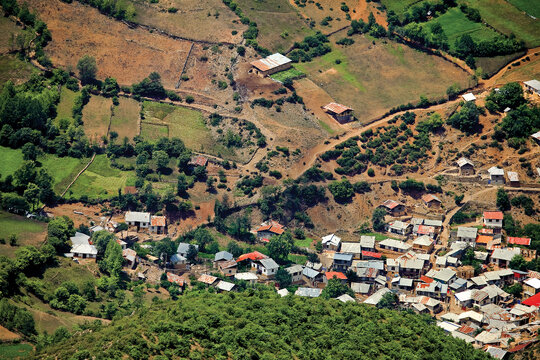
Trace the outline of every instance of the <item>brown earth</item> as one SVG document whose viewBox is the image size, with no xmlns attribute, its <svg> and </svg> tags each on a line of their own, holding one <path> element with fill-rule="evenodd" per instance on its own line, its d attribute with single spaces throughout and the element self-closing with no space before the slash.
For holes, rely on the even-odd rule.
<svg viewBox="0 0 540 360">
<path fill-rule="evenodd" d="M 64 204 L 58 205 L 54 207 L 49 207 L 45 208 L 45 211 L 55 217 L 63 216 L 67 216 L 73 220 L 75 228 L 82 224 L 88 225 L 90 221 L 94 221 L 94 223 L 99 224 L 102 216 L 101 211 L 102 207 L 97 205 L 84 205 L 80 203 L 74 203 L 72 204 Z M 76 214 L 75 211 L 83 213 L 85 215 Z"/>
<path fill-rule="evenodd" d="M 172 89 L 179 78 L 180 72 L 192 42 L 175 40 L 163 35 L 153 34 L 145 30 L 137 29 L 131 29 L 125 24 L 100 14 L 98 10 L 83 5 L 78 2 L 67 4 L 57 0 L 28 0 L 30 7 L 38 12 L 40 16 L 47 24 L 53 39 L 47 46 L 45 50 L 55 65 L 75 71 L 78 60 L 86 54 L 95 57 L 98 67 L 97 78 L 115 77 L 120 85 L 129 85 L 140 81 L 154 71 L 161 75 L 164 86 Z"/>
<path fill-rule="evenodd" d="M 16 340 L 21 338 L 21 336 L 11 331 L 0 325 L 0 341 L 4 341 L 8 342 Z"/>
</svg>

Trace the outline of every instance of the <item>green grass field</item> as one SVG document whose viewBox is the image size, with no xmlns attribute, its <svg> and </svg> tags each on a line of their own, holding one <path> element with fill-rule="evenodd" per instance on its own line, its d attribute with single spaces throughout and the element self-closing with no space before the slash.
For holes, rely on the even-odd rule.
<svg viewBox="0 0 540 360">
<path fill-rule="evenodd" d="M 528 4 L 531 9 L 538 14 L 540 7 L 539 1 L 526 0 L 512 1 L 508 2 L 504 0 L 467 0 L 467 3 L 479 10 L 483 20 L 496 29 L 508 35 L 512 33 L 519 39 L 523 40 L 528 48 L 540 46 L 540 21 L 533 19 L 518 8 L 524 4 Z"/>
<path fill-rule="evenodd" d="M 389 10 L 393 10 L 397 15 L 401 17 L 405 12 L 412 4 L 420 3 L 423 1 L 421 0 L 381 0 L 380 2 L 386 7 L 387 11 Z"/>
<path fill-rule="evenodd" d="M 303 72 L 293 67 L 292 68 L 276 73 L 272 75 L 271 76 L 272 79 L 282 82 L 286 80 L 286 79 L 290 79 L 293 80 L 305 75 Z"/>
<path fill-rule="evenodd" d="M 33 350 L 33 347 L 30 345 L 25 343 L 11 344 L 7 343 L 5 344 L 0 344 L 0 352 L 2 359 L 22 359 L 28 357 Z"/>
<path fill-rule="evenodd" d="M 138 128 L 139 110 L 140 106 L 138 101 L 132 99 L 120 97 L 118 106 L 114 107 L 114 114 L 111 120 L 111 126 L 110 131 L 114 131 L 118 133 L 120 140 L 127 136 L 130 140 L 138 134 Z"/>
<path fill-rule="evenodd" d="M 104 155 L 97 155 L 94 161 L 89 167 L 77 180 L 66 194 L 66 198 L 78 198 L 85 195 L 90 199 L 94 199 L 98 198 L 103 199 L 117 195 L 118 189 L 122 189 L 129 184 L 130 184 L 135 175 L 131 172 L 125 171 L 121 171 L 115 168 L 111 167 L 109 159 Z"/>
<path fill-rule="evenodd" d="M 6 147 L 0 147 L 0 153 L 2 160 L 0 163 L 0 175 L 4 178 L 9 175 L 13 175 L 13 174 L 20 166 L 24 162 L 22 153 L 20 149 L 13 149 Z"/>
<path fill-rule="evenodd" d="M 418 102 L 421 95 L 431 98 L 439 98 L 445 96 L 446 90 L 449 86 L 456 82 L 463 88 L 468 86 L 469 82 L 467 74 L 442 59 L 412 49 L 404 45 L 388 41 L 375 40 L 362 36 L 354 36 L 355 43 L 343 48 L 334 45 L 333 51 L 308 63 L 294 64 L 297 68 L 306 73 L 309 79 L 324 90 L 337 102 L 352 107 L 356 116 L 360 122 L 365 122 L 384 113 L 393 107 L 410 102 Z M 333 41 L 342 36 L 332 36 Z M 342 61 L 337 65 L 336 60 Z"/>
<path fill-rule="evenodd" d="M 236 2 L 249 19 L 256 22 L 258 26 L 259 32 L 257 40 L 260 45 L 269 49 L 274 52 L 282 52 L 290 48 L 294 42 L 299 41 L 313 32 L 298 13 L 296 9 L 291 6 L 288 0 L 237 0 Z"/>
<path fill-rule="evenodd" d="M 304 239 L 296 239 L 294 240 L 294 244 L 298 247 L 304 247 L 309 248 L 313 242 L 314 240 L 311 238 L 307 237 Z"/>
<path fill-rule="evenodd" d="M 60 101 L 57 107 L 57 115 L 55 121 L 56 124 L 58 124 L 60 119 L 69 119 L 72 123 L 73 119 L 72 114 L 72 110 L 75 99 L 79 94 L 70 90 L 65 87 L 61 89 Z"/>
<path fill-rule="evenodd" d="M 29 245 L 38 245 L 45 239 L 46 224 L 33 220 L 28 219 L 24 216 L 20 216 L 1 211 L 0 212 L 0 238 L 6 239 L 6 244 L 0 244 L 0 255 L 13 257 L 16 251 L 20 246 Z M 18 236 L 17 246 L 13 246 L 9 245 L 9 237 L 13 234 Z"/>
<path fill-rule="evenodd" d="M 289 254 L 287 259 L 296 264 L 304 265 L 307 261 L 307 256 L 303 255 Z"/>
<path fill-rule="evenodd" d="M 444 14 L 428 22 L 427 24 L 437 23 L 441 25 L 448 39 L 448 43 L 451 49 L 454 49 L 455 41 L 461 36 L 467 34 L 471 36 L 476 41 L 491 40 L 499 35 L 494 31 L 480 23 L 474 22 L 468 19 L 462 11 L 458 8 L 452 8 Z"/>
<path fill-rule="evenodd" d="M 540 18 L 540 2 L 532 0 L 508 0 L 510 3 L 520 10 L 524 11 L 528 14 L 533 16 L 537 18 Z"/>
<path fill-rule="evenodd" d="M 19 59 L 14 55 L 0 55 L 0 88 L 6 81 L 11 80 L 16 86 L 27 81 L 33 73 L 37 71 L 30 63 L 23 61 Z"/>
</svg>

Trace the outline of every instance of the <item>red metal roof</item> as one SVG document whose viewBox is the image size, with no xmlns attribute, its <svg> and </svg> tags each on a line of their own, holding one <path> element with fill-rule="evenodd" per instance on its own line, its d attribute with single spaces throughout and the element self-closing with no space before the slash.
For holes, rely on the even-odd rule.
<svg viewBox="0 0 540 360">
<path fill-rule="evenodd" d="M 257 232 L 266 231 L 271 232 L 275 234 L 280 235 L 284 232 L 283 226 L 279 224 L 275 223 L 271 223 L 260 227 L 256 230 Z"/>
<path fill-rule="evenodd" d="M 340 272 L 330 271 L 331 272 L 326 272 L 326 275 L 327 279 L 332 279 L 335 277 L 342 280 L 346 280 L 347 279 L 346 275 Z"/>
<path fill-rule="evenodd" d="M 421 281 L 428 284 L 434 281 L 433 279 L 428 277 L 424 275 L 423 274 L 420 278 Z"/>
<path fill-rule="evenodd" d="M 394 200 L 388 199 L 382 205 L 390 209 L 393 209 L 401 204 Z"/>
<path fill-rule="evenodd" d="M 376 252 L 366 251 L 362 251 L 362 256 L 372 257 L 377 258 L 381 258 L 382 254 Z"/>
<path fill-rule="evenodd" d="M 502 220 L 503 218 L 503 212 L 499 211 L 484 211 L 483 215 L 485 219 L 498 220 Z"/>
<path fill-rule="evenodd" d="M 427 194 L 422 196 L 422 200 L 427 203 L 431 202 L 432 201 L 436 201 L 440 203 L 441 201 L 440 199 L 432 194 Z"/>
<path fill-rule="evenodd" d="M 209 285 L 212 285 L 217 279 L 217 277 L 210 275 L 206 274 L 202 274 L 198 279 L 199 282 L 201 282 L 205 283 Z"/>
<path fill-rule="evenodd" d="M 151 219 L 151 226 L 165 226 L 166 222 L 166 217 L 164 216 L 152 216 Z"/>
<path fill-rule="evenodd" d="M 507 241 L 510 244 L 515 244 L 520 245 L 529 246 L 531 242 L 531 238 L 510 237 L 509 237 L 508 236 Z"/>
<path fill-rule="evenodd" d="M 508 349 L 507 351 L 511 353 L 517 352 L 524 349 L 533 343 L 534 343 L 534 340 L 530 341 L 528 341 L 524 343 L 517 345 L 514 347 Z"/>
<path fill-rule="evenodd" d="M 458 331 L 465 334 L 470 334 L 474 332 L 476 330 L 470 326 L 464 325 L 462 327 L 457 330 Z"/>
<path fill-rule="evenodd" d="M 179 276 L 175 274 L 168 272 L 166 273 L 167 277 L 167 281 L 178 284 L 180 287 L 184 286 L 185 281 Z"/>
<path fill-rule="evenodd" d="M 485 235 L 479 235 L 476 240 L 476 243 L 483 244 L 487 244 L 494 239 L 493 238 L 493 237 Z"/>
<path fill-rule="evenodd" d="M 254 261 L 262 259 L 267 258 L 267 256 L 257 251 L 255 251 L 250 253 L 244 254 L 238 257 L 237 262 L 240 262 L 248 259 Z"/>
<path fill-rule="evenodd" d="M 419 225 L 417 232 L 419 234 L 425 234 L 423 235 L 431 234 L 435 233 L 435 229 L 433 226 Z"/>
<path fill-rule="evenodd" d="M 323 106 L 323 109 L 331 112 L 336 114 L 340 114 L 344 112 L 352 110 L 352 109 L 344 105 L 333 102 Z"/>
<path fill-rule="evenodd" d="M 494 232 L 493 229 L 489 228 L 481 228 L 483 229 L 479 229 L 479 233 L 484 234 L 493 235 Z"/>
<path fill-rule="evenodd" d="M 539 307 L 540 305 L 540 293 L 530 297 L 522 302 L 523 305 Z"/>
</svg>

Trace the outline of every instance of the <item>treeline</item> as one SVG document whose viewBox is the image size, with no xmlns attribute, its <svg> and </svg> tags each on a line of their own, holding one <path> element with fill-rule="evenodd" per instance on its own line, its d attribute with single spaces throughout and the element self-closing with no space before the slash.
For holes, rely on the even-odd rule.
<svg viewBox="0 0 540 360">
<path fill-rule="evenodd" d="M 274 291 L 265 287 L 260 287 L 240 293 L 215 294 L 205 290 L 191 291 L 175 301 L 155 302 L 151 308 L 136 312 L 131 316 L 120 319 L 108 326 L 92 327 L 92 331 L 80 331 L 69 338 L 53 344 L 35 354 L 36 358 L 44 359 L 57 358 L 87 358 L 93 356 L 97 358 L 172 358 L 176 357 L 224 359 L 324 359 L 378 358 L 405 359 L 438 359 L 447 357 L 472 360 L 488 359 L 489 355 L 460 340 L 446 335 L 428 316 L 380 309 L 352 303 L 343 304 L 335 300 L 301 298 L 292 296 L 280 299 Z M 402 337 L 408 334 L 407 341 Z"/>
<path fill-rule="evenodd" d="M 327 37 L 319 31 L 314 35 L 305 37 L 303 41 L 299 43 L 295 42 L 293 46 L 293 50 L 287 56 L 294 62 L 307 62 L 312 60 L 313 58 L 321 56 L 331 51 L 331 47 L 328 45 L 329 41 Z"/>
<path fill-rule="evenodd" d="M 119 20 L 134 20 L 136 13 L 135 8 L 130 2 L 122 0 L 76 0 L 83 4 L 91 6 L 98 9 L 101 13 L 106 15 L 111 16 Z M 60 0 L 69 4 L 73 2 L 73 0 Z"/>
</svg>

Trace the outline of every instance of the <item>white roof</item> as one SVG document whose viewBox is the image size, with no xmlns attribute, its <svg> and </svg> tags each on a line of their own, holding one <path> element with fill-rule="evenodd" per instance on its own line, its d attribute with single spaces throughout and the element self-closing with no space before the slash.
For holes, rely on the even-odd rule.
<svg viewBox="0 0 540 360">
<path fill-rule="evenodd" d="M 391 239 L 390 240 L 389 238 L 384 240 L 379 243 L 380 246 L 389 247 L 405 250 L 409 250 L 411 247 L 411 246 L 399 240 Z"/>
<path fill-rule="evenodd" d="M 459 301 L 461 302 L 465 302 L 471 300 L 473 291 L 471 290 L 465 290 L 467 291 L 460 292 L 455 294 L 455 298 Z"/>
<path fill-rule="evenodd" d="M 83 233 L 77 232 L 76 231 L 75 236 L 74 236 L 70 238 L 71 242 L 73 246 L 80 245 L 84 245 L 84 244 L 88 245 L 89 243 L 90 236 L 87 235 Z"/>
<path fill-rule="evenodd" d="M 449 333 L 455 338 L 457 338 L 463 340 L 468 343 L 473 343 L 475 339 L 474 338 L 470 336 L 465 334 L 458 331 L 453 331 Z"/>
<path fill-rule="evenodd" d="M 290 293 L 289 292 L 286 288 L 284 288 L 277 291 L 277 293 L 282 297 L 286 296 Z"/>
<path fill-rule="evenodd" d="M 302 272 L 304 268 L 302 265 L 296 264 L 289 267 L 285 268 L 285 272 L 286 271 L 290 274 L 296 273 L 298 272 Z"/>
<path fill-rule="evenodd" d="M 535 133 L 531 135 L 531 136 L 537 140 L 540 140 L 540 131 L 539 131 Z M 538 167 L 537 170 L 539 169 Z"/>
<path fill-rule="evenodd" d="M 285 56 L 279 53 L 275 53 L 263 59 L 260 59 L 258 62 L 270 69 L 286 64 L 291 62 L 291 60 Z"/>
<path fill-rule="evenodd" d="M 508 177 L 511 182 L 518 182 L 519 180 L 519 176 L 517 172 L 508 171 L 507 174 Z"/>
<path fill-rule="evenodd" d="M 356 293 L 366 294 L 369 293 L 370 288 L 370 284 L 366 283 L 351 283 L 351 289 Z"/>
<path fill-rule="evenodd" d="M 375 246 L 375 236 L 367 236 L 363 235 L 360 239 L 360 244 L 362 248 L 374 248 Z"/>
<path fill-rule="evenodd" d="M 474 166 L 474 165 L 468 158 L 462 157 L 456 161 L 459 167 L 461 167 L 467 164 Z"/>
<path fill-rule="evenodd" d="M 499 168 L 495 166 L 493 166 L 487 170 L 490 175 L 492 176 L 497 175 L 504 176 L 504 170 Z"/>
<path fill-rule="evenodd" d="M 448 332 L 452 332 L 460 328 L 461 326 L 451 322 L 443 321 L 438 321 L 437 324 L 439 327 Z"/>
<path fill-rule="evenodd" d="M 483 321 L 483 315 L 477 312 L 471 310 L 466 312 L 465 312 L 458 315 L 458 317 L 459 321 L 469 319 L 471 319 L 480 323 Z"/>
<path fill-rule="evenodd" d="M 498 248 L 493 251 L 493 252 L 491 256 L 493 259 L 499 259 L 507 261 L 511 261 L 515 255 L 520 255 L 521 252 L 519 248 L 508 248 L 500 249 L 502 248 Z"/>
<path fill-rule="evenodd" d="M 433 242 L 433 241 L 429 236 L 425 235 L 419 237 L 413 241 L 413 245 L 426 246 L 430 246 Z"/>
<path fill-rule="evenodd" d="M 77 244 L 79 245 L 75 245 L 72 247 L 70 252 L 76 254 L 80 254 L 97 255 L 98 252 L 96 247 L 94 245 L 84 244 Z"/>
<path fill-rule="evenodd" d="M 411 306 L 420 312 L 428 309 L 427 308 L 425 305 L 418 303 L 416 303 Z"/>
<path fill-rule="evenodd" d="M 296 290 L 295 295 L 299 296 L 308 297 L 314 298 L 319 297 L 322 292 L 322 289 L 316 288 L 300 287 Z"/>
<path fill-rule="evenodd" d="M 456 276 L 456 272 L 448 268 L 444 268 L 440 270 L 439 270 L 435 273 L 433 277 L 435 280 L 439 280 L 445 282 L 449 281 L 449 280 L 455 276 Z"/>
<path fill-rule="evenodd" d="M 410 225 L 409 223 L 404 222 L 397 220 L 390 224 L 390 228 L 398 230 L 403 230 L 407 229 Z"/>
<path fill-rule="evenodd" d="M 466 102 L 467 100 L 467 102 L 476 100 L 476 96 L 475 98 L 474 94 L 470 93 L 465 93 L 467 94 L 462 95 L 462 97 Z"/>
<path fill-rule="evenodd" d="M 457 237 L 460 238 L 472 238 L 476 239 L 478 229 L 474 227 L 458 227 L 457 233 Z"/>
<path fill-rule="evenodd" d="M 260 259 L 259 261 L 264 268 L 269 269 L 275 269 L 279 268 L 279 265 L 271 258 L 266 258 L 264 259 Z"/>
<path fill-rule="evenodd" d="M 335 246 L 339 245 L 341 241 L 341 238 L 340 238 L 334 234 L 329 234 L 329 235 L 322 237 L 322 244 L 326 244 L 328 243 Z"/>
<path fill-rule="evenodd" d="M 535 89 L 535 90 L 540 91 L 540 81 L 533 79 L 534 80 L 525 81 L 524 84 Z"/>
<path fill-rule="evenodd" d="M 356 300 L 354 298 L 347 294 L 342 294 L 342 295 L 336 298 L 338 300 L 344 303 L 349 302 L 355 302 Z"/>
<path fill-rule="evenodd" d="M 361 253 L 361 244 L 358 242 L 344 242 L 341 244 L 341 248 L 340 252 L 344 253 L 348 253 L 357 254 Z"/>
<path fill-rule="evenodd" d="M 144 222 L 149 223 L 151 218 L 151 214 L 147 212 L 132 212 L 130 211 L 125 213 L 125 221 L 128 222 Z"/>
<path fill-rule="evenodd" d="M 251 280 L 258 280 L 258 279 L 257 275 L 249 272 L 245 272 L 243 273 L 236 273 L 235 275 L 235 279 L 240 280 L 250 281 Z"/>
<path fill-rule="evenodd" d="M 529 278 L 524 281 L 525 284 L 532 287 L 536 289 L 540 289 L 540 279 L 536 278 Z"/>
<path fill-rule="evenodd" d="M 235 284 L 233 283 L 228 282 L 221 280 L 220 280 L 218 284 L 215 286 L 219 289 L 225 291 L 230 291 L 234 288 Z"/>
<path fill-rule="evenodd" d="M 388 288 L 382 288 L 369 297 L 363 302 L 364 304 L 377 305 L 385 294 L 391 292 Z"/>
<path fill-rule="evenodd" d="M 488 346 L 486 350 L 487 353 L 492 357 L 496 359 L 503 359 L 507 353 L 507 351 L 497 347 Z"/>
<path fill-rule="evenodd" d="M 455 313 L 450 312 L 441 316 L 441 319 L 444 320 L 452 322 L 458 322 L 459 320 L 459 315 Z"/>
</svg>

